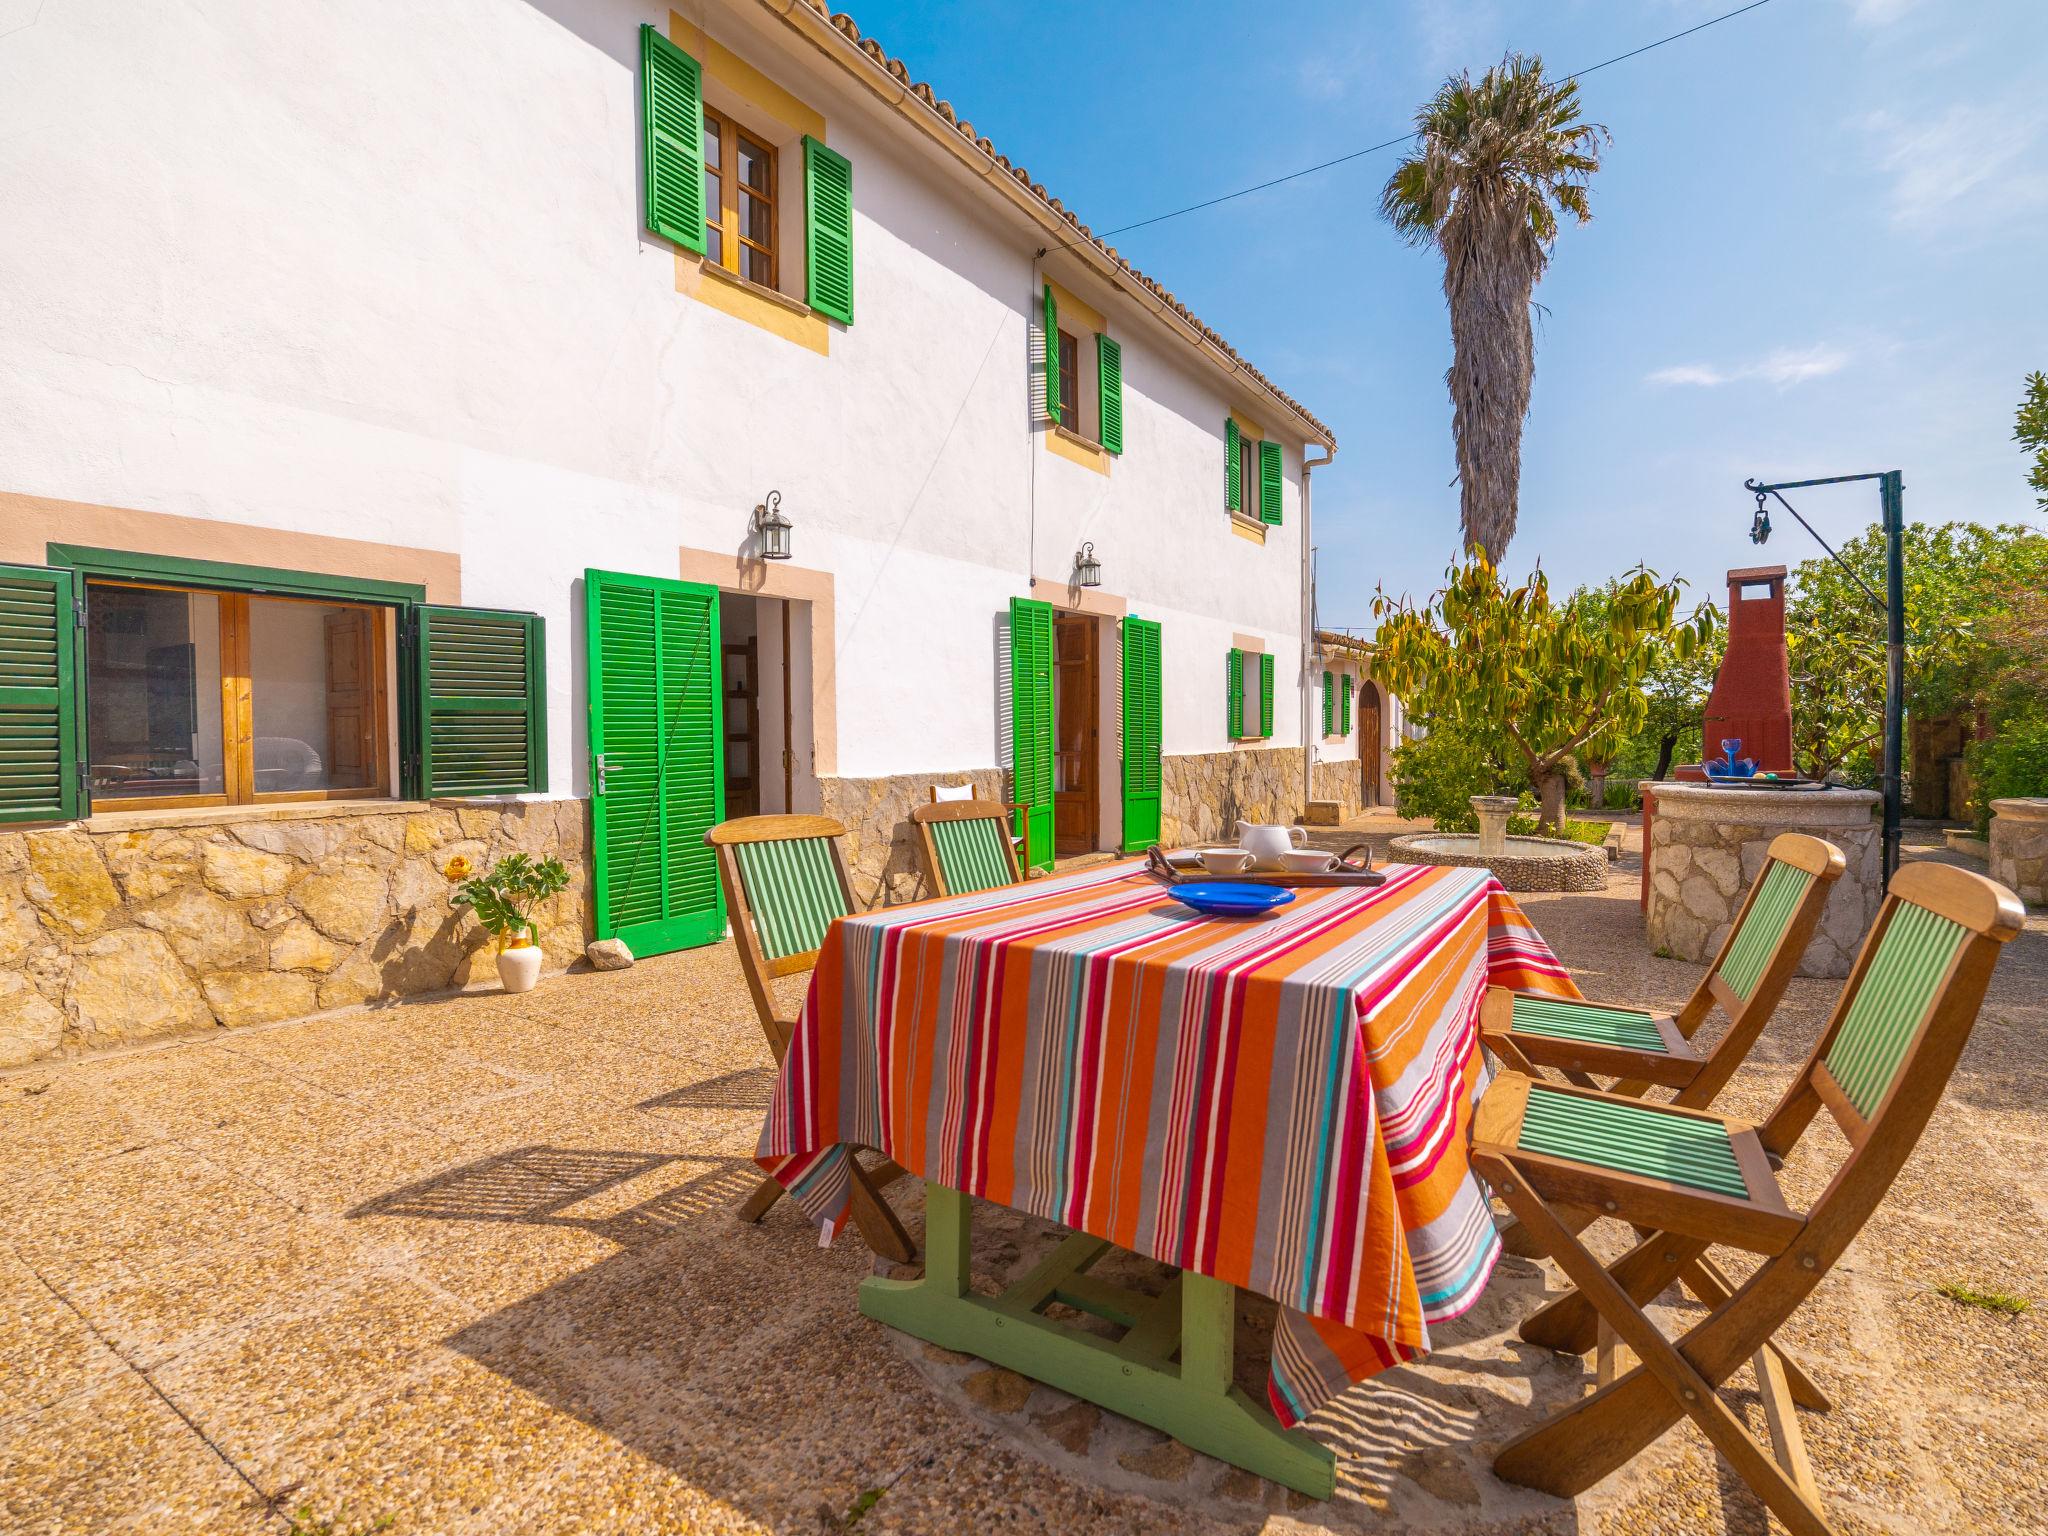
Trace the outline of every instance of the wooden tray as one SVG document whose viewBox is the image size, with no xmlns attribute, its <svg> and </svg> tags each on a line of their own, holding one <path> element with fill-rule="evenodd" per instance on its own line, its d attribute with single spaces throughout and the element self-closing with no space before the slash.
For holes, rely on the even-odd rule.
<svg viewBox="0 0 2048 1536">
<path fill-rule="evenodd" d="M 1386 875 L 1368 867 L 1364 861 L 1370 856 L 1365 845 L 1356 845 L 1339 856 L 1340 868 L 1322 873 L 1300 873 L 1284 871 L 1254 871 L 1220 876 L 1209 873 L 1199 863 L 1177 866 L 1168 852 L 1155 844 L 1146 854 L 1147 873 L 1167 885 L 1201 882 L 1249 883 L 1297 888 L 1346 887 L 1373 887 L 1384 883 Z M 1353 853 L 1362 856 L 1358 863 L 1351 862 Z"/>
</svg>

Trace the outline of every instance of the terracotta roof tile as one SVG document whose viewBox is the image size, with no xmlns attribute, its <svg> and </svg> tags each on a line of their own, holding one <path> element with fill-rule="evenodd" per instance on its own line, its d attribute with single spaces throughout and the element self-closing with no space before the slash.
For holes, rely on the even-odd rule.
<svg viewBox="0 0 2048 1536">
<path fill-rule="evenodd" d="M 850 14 L 828 13 L 823 0 L 804 0 L 812 10 L 828 15 L 832 26 L 939 115 L 954 130 L 985 153 L 1077 232 L 1078 237 L 1110 260 L 1119 269 L 1154 295 L 1238 365 L 1249 378 L 1311 424 L 1334 451 L 1335 439 L 1330 429 L 1301 403 L 1281 389 L 1159 283 L 1141 271 L 1100 239 L 1023 168 L 996 151 L 988 138 L 977 136 L 970 124 L 959 119 L 949 102 L 938 99 L 929 83 L 913 81 L 906 65 L 862 33 Z"/>
</svg>

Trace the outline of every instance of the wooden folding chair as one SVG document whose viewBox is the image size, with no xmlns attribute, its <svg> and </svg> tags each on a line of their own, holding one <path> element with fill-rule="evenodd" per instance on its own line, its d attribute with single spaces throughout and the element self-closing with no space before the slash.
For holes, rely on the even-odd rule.
<svg viewBox="0 0 2048 1536">
<path fill-rule="evenodd" d="M 940 896 L 962 895 L 1019 883 L 1023 880 L 1010 832 L 1008 807 L 995 802 L 971 799 L 946 801 L 913 808 L 912 814 L 929 891 Z"/>
<path fill-rule="evenodd" d="M 1579 1086 L 1598 1087 L 1594 1073 L 1610 1079 L 1609 1091 L 1639 1098 L 1654 1084 L 1676 1090 L 1672 1103 L 1697 1109 L 1709 1106 L 1748 1054 L 1782 997 L 1847 861 L 1837 846 L 1796 832 L 1775 838 L 1717 956 L 1676 1016 L 1645 1009 L 1562 999 L 1545 994 L 1490 988 L 1482 1007 L 1481 1030 L 1484 1045 L 1510 1067 L 1535 1078 L 1547 1067 Z M 1728 1020 L 1728 1030 L 1704 1057 L 1688 1044 L 1718 1005 Z"/>
<path fill-rule="evenodd" d="M 1974 1024 L 2002 946 L 2020 930 L 2025 914 L 2014 893 L 1972 872 L 1918 861 L 1900 869 L 1815 1050 L 1764 1125 L 1508 1073 L 1492 1085 L 1475 1115 L 1472 1163 L 1575 1285 L 1521 1325 L 1524 1340 L 1569 1352 L 1603 1351 L 1602 1380 L 1593 1393 L 1505 1446 L 1493 1464 L 1501 1478 L 1568 1498 L 1595 1484 L 1688 1416 L 1795 1536 L 1830 1536 L 1793 1406 L 1802 1396 L 1789 1381 L 1771 1338 L 1819 1283 L 1882 1201 L 1928 1122 Z M 1762 1255 L 1762 1265 L 1738 1288 L 1713 1269 L 1722 1284 L 1706 1315 L 1673 1342 L 1641 1310 L 1675 1279 L 1706 1264 L 1715 1244 Z M 1824 1108 L 1843 1132 L 1850 1149 L 1815 1205 L 1803 1215 L 1787 1205 L 1773 1172 Z M 1604 1267 L 1557 1216 L 1559 1204 L 1588 1207 L 1636 1224 L 1641 1238 L 1622 1258 Z M 1746 1361 L 1753 1361 L 1773 1448 L 1761 1447 L 1716 1391 Z M 1640 1361 L 1624 1375 L 1609 1366 L 1617 1340 Z"/>
<path fill-rule="evenodd" d="M 846 829 L 834 819 L 811 815 L 764 815 L 729 820 L 709 829 L 704 840 L 714 848 L 742 967 L 757 1013 L 778 1065 L 787 1052 L 796 1021 L 780 1017 L 768 982 L 812 969 L 831 920 L 858 911 L 840 845 Z M 905 1265 L 915 1261 L 916 1247 L 878 1191 L 906 1172 L 890 1159 L 866 1168 L 852 1155 L 851 1216 L 874 1251 Z M 741 1219 L 757 1223 L 785 1191 L 768 1176 L 740 1208 Z"/>
</svg>

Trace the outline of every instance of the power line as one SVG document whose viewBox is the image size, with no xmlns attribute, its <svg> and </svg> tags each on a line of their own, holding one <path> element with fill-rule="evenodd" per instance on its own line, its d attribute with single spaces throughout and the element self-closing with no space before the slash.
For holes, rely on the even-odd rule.
<svg viewBox="0 0 2048 1536">
<path fill-rule="evenodd" d="M 1094 239 L 1102 241 L 1278 186 L 1411 141 L 1418 135 L 1413 131 L 1287 174 L 1097 234 Z M 1599 70 L 1636 57 L 1770 4 L 1772 0 L 1752 0 L 1747 4 L 1631 50 L 1562 76 L 1563 81 L 1574 81 Z M 1064 250 L 1085 242 L 1071 239 L 1054 248 Z"/>
</svg>

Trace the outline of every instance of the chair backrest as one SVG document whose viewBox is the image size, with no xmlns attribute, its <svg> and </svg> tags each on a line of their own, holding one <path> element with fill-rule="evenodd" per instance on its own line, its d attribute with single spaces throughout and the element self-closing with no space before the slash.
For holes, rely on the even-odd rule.
<svg viewBox="0 0 2048 1536">
<path fill-rule="evenodd" d="M 1974 1024 L 2000 952 L 2024 924 L 2024 910 L 2014 893 L 1978 874 L 1951 866 L 1918 860 L 1900 867 L 1819 1042 L 1761 1133 L 1767 1150 L 1783 1156 L 1822 1107 L 1827 1109 L 1854 1149 L 1820 1203 L 1861 1193 L 1873 1207 L 1904 1161 L 1937 1103 Z"/>
<path fill-rule="evenodd" d="M 959 785 L 934 784 L 930 787 L 931 803 L 942 803 L 972 801 L 976 799 L 976 787 L 970 783 Z"/>
<path fill-rule="evenodd" d="M 1789 833 L 1776 836 L 1719 952 L 1695 992 L 1673 1020 L 1680 1033 L 1690 1039 L 1718 1003 L 1730 1024 L 1697 1077 L 1674 1102 L 1700 1108 L 1712 1102 L 1748 1053 L 1781 999 L 1813 935 L 1834 885 L 1846 869 L 1846 858 L 1836 845 L 1805 834 Z"/>
<path fill-rule="evenodd" d="M 716 852 L 741 964 L 764 1027 L 779 1059 L 787 1045 L 787 1029 L 777 1014 L 767 981 L 813 968 L 830 921 L 858 910 L 840 846 L 846 828 L 834 819 L 812 815 L 764 815 L 728 820 L 709 829 L 704 839 Z"/>
<path fill-rule="evenodd" d="M 1010 831 L 1007 807 L 995 802 L 971 799 L 916 807 L 910 816 L 917 829 L 929 889 L 938 896 L 956 896 L 1020 883 L 1022 877 Z"/>
</svg>

